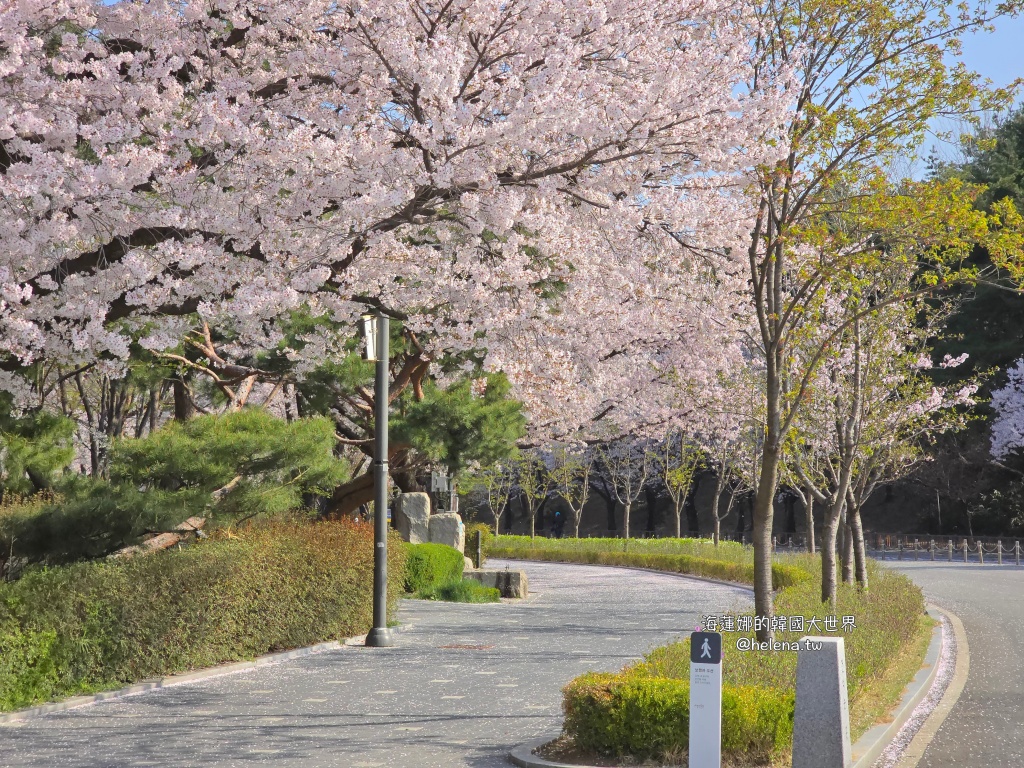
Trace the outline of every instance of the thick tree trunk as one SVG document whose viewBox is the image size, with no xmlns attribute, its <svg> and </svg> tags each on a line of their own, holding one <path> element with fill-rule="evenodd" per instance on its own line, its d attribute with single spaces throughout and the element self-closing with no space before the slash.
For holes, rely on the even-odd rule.
<svg viewBox="0 0 1024 768">
<path fill-rule="evenodd" d="M 180 421 L 184 421 L 193 417 L 194 413 L 194 407 L 185 381 L 182 377 L 178 377 L 172 380 L 172 386 L 174 406 L 174 419 Z"/>
<path fill-rule="evenodd" d="M 361 505 L 373 502 L 374 498 L 374 477 L 372 472 L 368 472 L 354 478 L 335 489 L 326 506 L 324 515 L 331 517 L 344 517 L 353 514 Z"/>
<path fill-rule="evenodd" d="M 773 555 L 772 538 L 774 507 L 773 502 L 778 483 L 778 474 L 781 457 L 781 451 L 770 435 L 764 446 L 753 513 L 754 582 L 755 602 L 755 615 L 763 617 L 761 627 L 756 633 L 758 642 L 772 641 L 775 637 L 770 627 L 770 619 L 774 614 L 772 583 L 772 561 Z"/>
<path fill-rule="evenodd" d="M 826 508 L 825 520 L 823 526 L 821 547 L 822 571 L 821 596 L 822 602 L 834 604 L 836 592 L 836 551 L 838 527 L 838 512 Z"/>
</svg>

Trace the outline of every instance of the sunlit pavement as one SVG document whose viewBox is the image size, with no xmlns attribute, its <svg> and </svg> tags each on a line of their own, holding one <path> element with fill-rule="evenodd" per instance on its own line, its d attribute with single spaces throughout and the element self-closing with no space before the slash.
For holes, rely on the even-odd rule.
<svg viewBox="0 0 1024 768">
<path fill-rule="evenodd" d="M 532 595 L 526 602 L 473 605 L 404 601 L 400 614 L 401 628 L 396 649 L 348 648 L 104 703 L 3 727 L 0 766 L 119 768 L 123 766 L 291 766 L 345 768 L 505 768 L 507 751 L 514 745 L 560 729 L 560 688 L 576 675 L 589 670 L 616 670 L 654 647 L 693 630 L 701 615 L 750 605 L 750 591 L 664 574 L 615 568 L 538 563 L 508 563 L 527 572 Z M 505 568 L 505 561 L 489 561 L 488 568 Z"/>
<path fill-rule="evenodd" d="M 955 613 L 964 623 L 970 650 L 970 670 L 966 685 L 957 703 L 941 727 L 919 763 L 919 768 L 1003 768 L 1021 768 L 1024 764 L 1024 568 L 1008 565 L 914 562 L 887 562 L 889 566 L 906 573 L 922 587 L 928 600 Z"/>
</svg>

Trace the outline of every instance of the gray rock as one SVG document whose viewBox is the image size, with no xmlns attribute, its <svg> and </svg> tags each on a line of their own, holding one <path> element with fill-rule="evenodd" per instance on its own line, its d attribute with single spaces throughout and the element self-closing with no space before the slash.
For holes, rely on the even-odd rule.
<svg viewBox="0 0 1024 768">
<path fill-rule="evenodd" d="M 474 565 L 472 559 L 467 556 L 463 558 L 465 562 L 464 569 L 464 573 L 469 571 L 474 570 Z"/>
<path fill-rule="evenodd" d="M 525 571 L 475 570 L 464 574 L 465 578 L 471 578 L 486 587 L 497 588 L 503 597 L 514 598 L 525 598 L 528 594 L 528 583 Z"/>
<path fill-rule="evenodd" d="M 429 533 L 430 501 L 428 494 L 424 493 L 403 493 L 398 496 L 394 517 L 396 526 L 404 540 L 413 544 L 426 543 L 430 541 Z"/>
<path fill-rule="evenodd" d="M 792 768 L 848 768 L 852 763 L 852 756 L 849 719 L 844 641 L 841 637 L 808 637 L 801 638 L 798 659 L 792 759 Z M 820 644 L 820 650 L 813 650 L 808 643 Z"/>
<path fill-rule="evenodd" d="M 438 543 L 454 547 L 460 552 L 464 551 L 465 528 L 459 515 L 450 512 L 431 515 L 429 519 L 429 542 Z"/>
</svg>

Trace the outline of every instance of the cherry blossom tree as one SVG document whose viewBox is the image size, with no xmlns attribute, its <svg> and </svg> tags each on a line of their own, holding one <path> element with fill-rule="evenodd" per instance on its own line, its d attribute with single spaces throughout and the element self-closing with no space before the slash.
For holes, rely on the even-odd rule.
<svg viewBox="0 0 1024 768">
<path fill-rule="evenodd" d="M 703 357 L 699 372 L 714 366 L 718 356 L 701 339 L 731 262 L 751 223 L 745 188 L 749 169 L 776 157 L 769 138 L 790 101 L 783 88 L 748 91 L 757 21 L 745 4 L 734 0 L 572 0 L 566 2 L 462 0 L 435 6 L 393 0 L 195 4 L 70 2 L 12 4 L 0 11 L 0 244 L 0 344 L 7 372 L 42 357 L 72 366 L 100 359 L 123 364 L 133 337 L 147 350 L 166 351 L 207 323 L 256 348 L 273 347 L 283 336 L 276 320 L 300 308 L 349 324 L 368 308 L 383 308 L 422 340 L 424 362 L 462 353 L 465 364 L 507 372 L 538 430 L 563 433 L 618 408 L 623 421 L 652 407 L 642 386 Z M 332 342 L 328 336 L 293 353 L 314 361 Z"/>
<path fill-rule="evenodd" d="M 1007 370 L 1007 384 L 992 393 L 991 405 L 996 414 L 992 421 L 990 442 L 992 456 L 999 460 L 1003 460 L 1012 453 L 1024 447 L 1024 359 L 1020 359 Z"/>
</svg>

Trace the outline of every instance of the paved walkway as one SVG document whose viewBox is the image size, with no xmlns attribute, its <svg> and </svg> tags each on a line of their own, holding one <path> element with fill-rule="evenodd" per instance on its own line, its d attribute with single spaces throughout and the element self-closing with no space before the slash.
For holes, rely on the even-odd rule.
<svg viewBox="0 0 1024 768">
<path fill-rule="evenodd" d="M 0 766 L 43 768 L 120 768 L 124 766 L 223 767 L 260 766 L 318 768 L 507 768 L 505 756 L 512 746 L 560 728 L 560 688 L 571 678 L 587 670 L 616 670 L 654 647 L 691 630 L 701 615 L 750 605 L 746 590 L 662 574 L 603 567 L 529 563 L 512 566 L 526 569 L 534 596 L 521 603 L 470 605 L 405 601 L 400 613 L 399 647 L 392 649 L 347 648 L 196 683 L 151 692 L 4 727 L 0 732 Z M 490 561 L 489 567 L 504 567 L 503 561 Z"/>
<path fill-rule="evenodd" d="M 1024 568 L 1010 566 L 889 562 L 889 566 L 905 572 L 921 586 L 930 601 L 957 614 L 964 624 L 970 650 L 970 668 L 967 683 L 958 701 L 932 741 L 919 764 L 919 768 L 959 768 L 970 766 L 989 768 L 1021 768 L 1024 764 L 1024 654 Z"/>
</svg>

